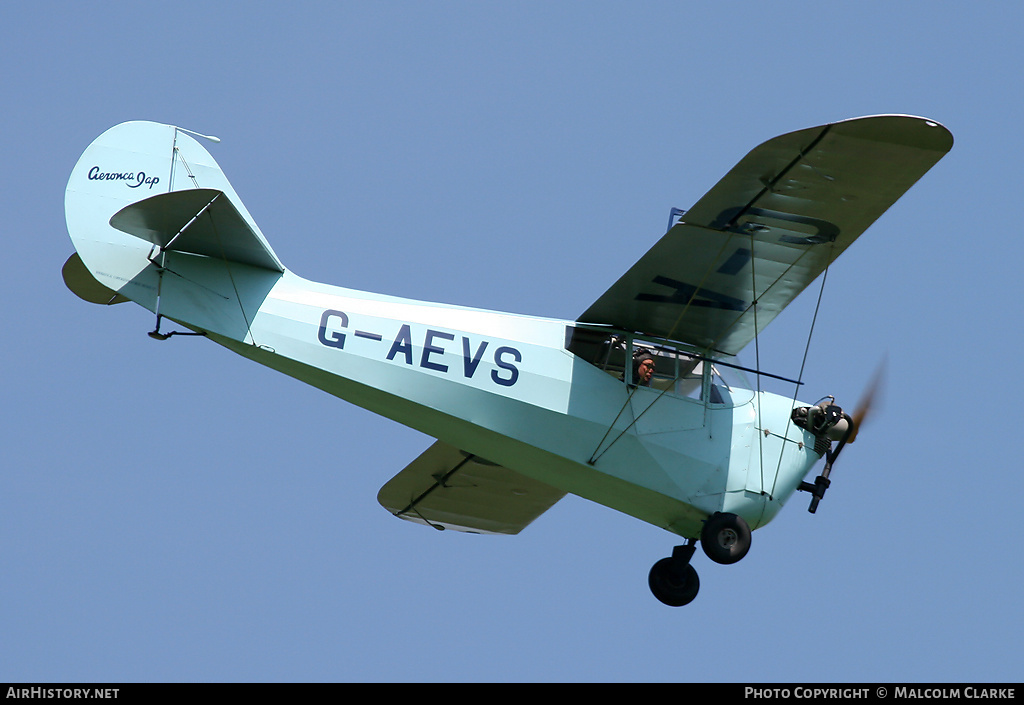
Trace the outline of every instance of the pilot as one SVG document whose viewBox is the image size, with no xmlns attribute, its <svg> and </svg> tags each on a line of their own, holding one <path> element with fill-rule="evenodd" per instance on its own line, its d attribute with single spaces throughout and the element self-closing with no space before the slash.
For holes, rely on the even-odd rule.
<svg viewBox="0 0 1024 705">
<path fill-rule="evenodd" d="M 633 379 L 635 385 L 642 386 L 650 386 L 651 380 L 655 371 L 655 357 L 649 352 L 644 350 L 639 352 L 634 356 L 633 365 Z"/>
</svg>

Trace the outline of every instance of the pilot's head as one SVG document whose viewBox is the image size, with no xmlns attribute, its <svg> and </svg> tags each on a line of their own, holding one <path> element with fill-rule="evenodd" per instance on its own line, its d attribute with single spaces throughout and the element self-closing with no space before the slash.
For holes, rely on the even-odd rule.
<svg viewBox="0 0 1024 705">
<path fill-rule="evenodd" d="M 645 350 L 636 354 L 633 361 L 634 367 L 634 374 L 633 379 L 636 384 L 644 386 L 649 386 L 653 375 L 655 371 L 655 359 L 653 355 Z"/>
</svg>

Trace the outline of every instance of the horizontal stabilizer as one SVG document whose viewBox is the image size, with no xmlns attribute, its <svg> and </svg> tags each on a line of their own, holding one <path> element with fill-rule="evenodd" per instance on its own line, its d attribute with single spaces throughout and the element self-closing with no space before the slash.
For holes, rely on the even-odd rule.
<svg viewBox="0 0 1024 705">
<path fill-rule="evenodd" d="M 157 245 L 163 250 L 197 254 L 282 272 L 284 268 L 275 255 L 234 206 L 226 194 L 218 189 L 189 189 L 160 194 L 126 206 L 110 218 L 110 226 Z"/>
<path fill-rule="evenodd" d="M 564 496 L 565 492 L 437 441 L 382 488 L 377 496 L 381 505 L 400 518 L 442 529 L 491 534 L 517 534 Z"/>
<path fill-rule="evenodd" d="M 108 305 L 124 302 L 130 300 L 102 284 L 95 278 L 82 261 L 77 251 L 69 257 L 62 269 L 62 276 L 68 289 L 87 302 Z"/>
</svg>

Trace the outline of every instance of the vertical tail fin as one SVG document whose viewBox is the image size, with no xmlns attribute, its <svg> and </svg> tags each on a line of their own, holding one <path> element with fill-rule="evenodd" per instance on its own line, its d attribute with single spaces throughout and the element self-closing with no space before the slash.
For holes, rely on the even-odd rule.
<svg viewBox="0 0 1024 705">
<path fill-rule="evenodd" d="M 266 295 L 285 269 L 212 156 L 202 145 L 180 128 L 151 122 L 127 122 L 107 130 L 86 149 L 69 178 L 65 199 L 67 228 L 83 265 L 99 284 L 164 316 L 191 326 L 245 341 L 251 320 Z"/>
</svg>

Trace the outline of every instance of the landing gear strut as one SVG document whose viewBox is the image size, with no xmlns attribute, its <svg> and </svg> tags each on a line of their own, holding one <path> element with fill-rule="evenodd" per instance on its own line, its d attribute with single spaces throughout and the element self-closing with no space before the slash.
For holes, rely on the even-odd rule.
<svg viewBox="0 0 1024 705">
<path fill-rule="evenodd" d="M 656 598 L 664 604 L 675 607 L 689 604 L 697 595 L 699 588 L 699 577 L 690 562 L 695 552 L 697 539 L 689 539 L 686 545 L 675 547 L 671 557 L 661 559 L 652 566 L 648 579 L 650 589 Z M 701 545 L 705 553 L 712 561 L 722 564 L 732 564 L 742 559 L 749 550 L 751 543 L 751 531 L 743 518 L 735 514 L 717 512 L 706 520 L 700 536 Z"/>
</svg>

